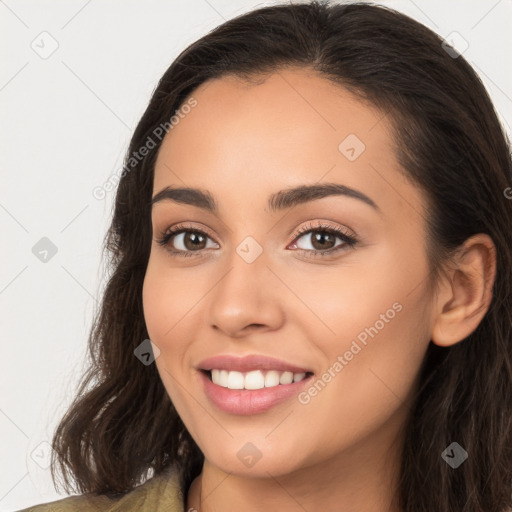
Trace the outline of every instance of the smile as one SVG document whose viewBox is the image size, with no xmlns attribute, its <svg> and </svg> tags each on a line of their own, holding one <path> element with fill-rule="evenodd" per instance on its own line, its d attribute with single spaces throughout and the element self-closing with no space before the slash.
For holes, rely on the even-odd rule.
<svg viewBox="0 0 512 512">
<path fill-rule="evenodd" d="M 243 389 L 250 390 L 256 390 L 275 387 L 281 385 L 286 385 L 303 380 L 306 376 L 306 372 L 295 373 L 288 371 L 280 371 L 272 370 L 268 371 L 260 370 L 255 370 L 247 372 L 232 371 L 217 369 L 210 370 L 210 377 L 213 383 L 222 387 L 234 390 L 239 390 Z"/>
<path fill-rule="evenodd" d="M 264 412 L 276 406 L 297 396 L 311 380 L 314 375 L 312 369 L 304 366 L 298 362 L 292 362 L 260 354 L 219 354 L 199 362 L 196 366 L 204 394 L 210 403 L 217 409 L 226 413 L 238 415 L 250 415 Z"/>
</svg>

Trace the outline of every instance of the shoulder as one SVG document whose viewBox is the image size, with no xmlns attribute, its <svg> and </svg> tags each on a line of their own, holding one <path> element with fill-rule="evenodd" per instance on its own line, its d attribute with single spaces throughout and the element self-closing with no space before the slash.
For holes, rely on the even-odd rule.
<svg viewBox="0 0 512 512">
<path fill-rule="evenodd" d="M 180 489 L 178 474 L 171 470 L 150 479 L 143 484 L 119 498 L 112 498 L 102 495 L 87 494 L 69 497 L 48 503 L 36 505 L 17 512 L 120 512 L 134 510 L 138 511 L 165 512 L 184 512 L 184 499 Z"/>
<path fill-rule="evenodd" d="M 69 512 L 74 511 L 79 512 L 92 511 L 108 511 L 117 502 L 104 496 L 82 495 L 77 496 L 72 496 L 59 500 L 29 507 L 17 512 Z"/>
</svg>

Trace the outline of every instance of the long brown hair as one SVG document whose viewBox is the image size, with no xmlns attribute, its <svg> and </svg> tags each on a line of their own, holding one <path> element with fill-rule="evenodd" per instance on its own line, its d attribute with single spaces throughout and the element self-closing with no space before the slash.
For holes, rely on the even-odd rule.
<svg viewBox="0 0 512 512">
<path fill-rule="evenodd" d="M 283 4 L 257 9 L 226 22 L 186 48 L 163 74 L 133 135 L 125 159 L 125 171 L 118 186 L 111 226 L 104 240 L 111 272 L 89 338 L 91 363 L 75 399 L 56 430 L 53 441 L 52 475 L 56 483 L 57 464 L 62 472 L 65 489 L 104 494 L 124 493 L 173 466 L 179 473 L 183 492 L 200 472 L 204 458 L 171 403 L 154 364 L 145 366 L 134 355 L 135 348 L 148 337 L 142 310 L 142 287 L 152 241 L 151 206 L 154 166 L 161 139 L 155 138 L 155 129 L 168 122 L 198 86 L 207 80 L 230 74 L 249 80 L 292 65 L 312 69 L 380 109 L 393 122 L 395 154 L 407 177 L 423 191 L 429 203 L 427 246 L 433 286 L 453 251 L 474 233 L 488 233 L 497 248 L 497 271 L 490 308 L 476 330 L 464 340 L 446 349 L 430 343 L 420 373 L 421 381 L 406 426 L 398 497 L 401 508 L 407 512 L 496 512 L 512 508 L 512 210 L 512 168 L 509 144 L 484 86 L 463 57 L 448 53 L 438 35 L 405 15 L 368 2 L 338 5 L 314 1 L 301 4 Z M 455 470 L 440 455 L 454 440 L 468 452 L 469 458 Z M 132 157 L 150 138 L 157 144 L 135 164 Z"/>
</svg>

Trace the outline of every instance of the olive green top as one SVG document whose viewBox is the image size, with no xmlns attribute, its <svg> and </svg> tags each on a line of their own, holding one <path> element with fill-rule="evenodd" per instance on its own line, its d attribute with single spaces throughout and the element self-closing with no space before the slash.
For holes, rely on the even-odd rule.
<svg viewBox="0 0 512 512">
<path fill-rule="evenodd" d="M 87 494 L 69 497 L 48 503 L 37 505 L 18 511 L 19 512 L 116 512 L 134 511 L 167 512 L 185 512 L 185 507 L 177 473 L 167 472 L 150 479 L 143 484 L 119 498 L 115 499 L 102 495 Z"/>
</svg>

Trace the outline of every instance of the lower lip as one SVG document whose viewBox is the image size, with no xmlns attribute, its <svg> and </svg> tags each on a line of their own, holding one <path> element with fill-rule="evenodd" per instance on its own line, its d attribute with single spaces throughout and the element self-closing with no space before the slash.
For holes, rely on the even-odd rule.
<svg viewBox="0 0 512 512">
<path fill-rule="evenodd" d="M 311 379 L 312 375 L 294 383 L 255 390 L 233 390 L 213 383 L 203 371 L 199 371 L 205 393 L 209 400 L 217 407 L 221 410 L 228 413 L 242 415 L 250 415 L 264 412 L 281 403 L 297 395 L 305 385 Z"/>
</svg>

